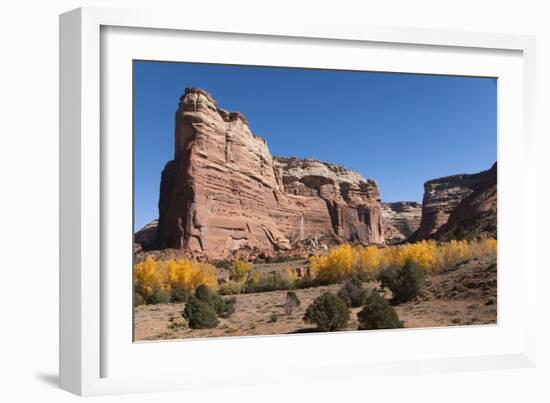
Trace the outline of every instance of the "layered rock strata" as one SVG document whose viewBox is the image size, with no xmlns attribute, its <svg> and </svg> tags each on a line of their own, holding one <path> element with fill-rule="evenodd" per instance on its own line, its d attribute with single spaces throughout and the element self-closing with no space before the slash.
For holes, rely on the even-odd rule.
<svg viewBox="0 0 550 403">
<path fill-rule="evenodd" d="M 474 198 L 487 187 L 490 182 L 489 178 L 494 176 L 495 219 L 495 229 L 496 227 L 496 164 L 489 170 L 474 174 L 467 174 L 455 175 L 432 180 L 425 183 L 424 188 L 425 189 L 422 206 L 422 216 L 419 229 L 410 239 L 416 241 L 431 238 L 436 238 L 436 234 L 449 220 L 451 215 L 459 206 L 463 201 L 475 193 Z M 463 220 L 460 218 L 453 218 L 453 220 Z M 454 212 L 453 217 L 458 214 Z"/>
<path fill-rule="evenodd" d="M 386 244 L 394 244 L 402 242 L 406 240 L 419 228 L 422 214 L 422 207 L 420 203 L 407 201 L 403 202 L 382 203 L 382 212 L 384 235 Z"/>
<path fill-rule="evenodd" d="M 469 239 L 483 237 L 488 237 L 497 238 L 497 164 L 495 163 L 490 170 L 483 172 L 483 176 L 482 183 L 452 211 L 446 223 L 438 229 L 434 236 L 437 240 L 464 239 Z"/>
<path fill-rule="evenodd" d="M 166 164 L 161 178 L 157 243 L 160 248 L 176 248 L 212 258 L 222 258 L 242 249 L 254 249 L 271 252 L 290 250 L 294 244 L 307 238 L 333 237 L 339 240 L 360 241 L 368 243 L 380 243 L 384 241 L 378 188 L 374 180 L 367 180 L 346 168 L 313 160 L 273 158 L 264 139 L 252 133 L 244 116 L 238 112 L 229 112 L 218 108 L 213 98 L 203 90 L 187 87 L 176 113 L 174 159 Z"/>
</svg>

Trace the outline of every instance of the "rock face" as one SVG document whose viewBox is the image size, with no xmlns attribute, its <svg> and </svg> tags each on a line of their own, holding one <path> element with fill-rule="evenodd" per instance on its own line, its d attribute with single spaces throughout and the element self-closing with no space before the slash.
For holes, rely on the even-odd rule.
<svg viewBox="0 0 550 403">
<path fill-rule="evenodd" d="M 309 211 L 303 211 L 308 222 L 324 222 L 323 226 L 326 227 L 327 211 L 330 222 L 329 227 L 335 235 L 349 241 L 361 241 L 377 243 L 383 243 L 383 230 L 381 224 L 381 211 L 379 191 L 376 182 L 372 179 L 365 180 L 361 175 L 342 166 L 321 162 L 317 160 L 275 157 L 274 164 L 277 176 L 282 182 L 284 192 L 291 197 L 298 196 L 320 200 L 323 206 L 321 216 Z M 305 227 L 300 225 L 300 239 L 304 238 Z"/>
<path fill-rule="evenodd" d="M 495 202 L 494 207 L 495 227 L 496 229 L 496 164 L 489 170 L 474 174 L 462 174 L 431 180 L 425 183 L 424 187 L 425 189 L 422 207 L 422 217 L 419 229 L 410 239 L 415 241 L 431 238 L 438 238 L 442 237 L 443 231 L 436 236 L 441 227 L 445 225 L 449 220 L 451 215 L 461 204 L 466 199 L 474 194 L 473 198 L 478 199 L 485 191 L 491 182 L 490 177 L 494 176 L 494 194 Z M 472 218 L 469 214 L 462 213 L 455 218 L 458 213 L 453 213 L 453 221 L 462 222 L 464 216 Z M 461 211 L 467 207 L 461 207 Z M 448 228 L 445 232 L 451 231 Z"/>
<path fill-rule="evenodd" d="M 194 254 L 214 258 L 224 258 L 237 251 L 255 249 L 268 252 L 290 251 L 295 243 L 306 239 L 330 236 L 342 240 L 354 240 L 376 243 L 383 243 L 379 194 L 376 183 L 342 167 L 311 160 L 273 158 L 264 139 L 252 133 L 244 116 L 237 112 L 228 112 L 217 107 L 212 97 L 204 91 L 196 88 L 187 88 L 176 111 L 175 146 L 174 159 L 166 164 L 161 178 L 157 240 L 158 247 L 182 249 Z"/>
<path fill-rule="evenodd" d="M 140 230 L 135 233 L 134 239 L 134 243 L 139 244 L 143 248 L 147 249 L 148 248 L 153 247 L 156 240 L 158 225 L 158 220 L 154 220 L 143 226 Z"/>
<path fill-rule="evenodd" d="M 382 203 L 382 211 L 384 235 L 386 244 L 395 244 L 406 240 L 419 228 L 422 214 L 422 207 L 420 203 L 414 202 L 395 202 L 391 203 Z"/>
<path fill-rule="evenodd" d="M 497 238 L 497 164 L 495 163 L 490 170 L 484 172 L 482 182 L 476 190 L 475 190 L 458 205 L 450 214 L 447 222 L 436 232 L 434 237 L 439 240 L 462 239 L 467 239 L 476 238 L 482 236 Z"/>
</svg>

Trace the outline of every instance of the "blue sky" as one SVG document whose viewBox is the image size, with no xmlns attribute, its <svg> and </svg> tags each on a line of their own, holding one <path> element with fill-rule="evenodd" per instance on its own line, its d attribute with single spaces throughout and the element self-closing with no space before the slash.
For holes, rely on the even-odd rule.
<svg viewBox="0 0 550 403">
<path fill-rule="evenodd" d="M 427 180 L 452 174 L 477 172 L 489 168 L 496 160 L 497 125 L 496 120 L 496 79 L 447 76 L 240 66 L 134 61 L 134 138 L 135 224 L 137 229 L 158 216 L 158 201 L 161 170 L 173 156 L 174 132 L 174 114 L 185 87 L 199 87 L 208 91 L 223 109 L 239 111 L 245 115 L 253 132 L 265 138 L 273 155 L 309 157 L 343 165 L 377 181 L 383 201 L 422 201 L 423 183 Z"/>
</svg>

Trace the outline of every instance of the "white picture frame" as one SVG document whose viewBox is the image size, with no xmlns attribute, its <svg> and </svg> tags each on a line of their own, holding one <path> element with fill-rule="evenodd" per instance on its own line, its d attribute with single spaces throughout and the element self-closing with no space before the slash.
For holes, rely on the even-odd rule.
<svg viewBox="0 0 550 403">
<path fill-rule="evenodd" d="M 535 363 L 534 320 L 524 312 L 535 312 L 535 287 L 522 279 L 536 276 L 535 244 L 527 242 L 527 234 L 535 228 L 534 195 L 532 180 L 535 176 L 533 117 L 535 80 L 534 69 L 534 39 L 530 36 L 375 27 L 316 21 L 282 21 L 204 18 L 183 19 L 176 13 L 141 10 L 82 8 L 60 15 L 60 387 L 80 395 L 140 392 L 284 382 L 292 383 L 309 379 L 328 382 L 332 379 L 373 375 L 527 367 Z M 131 278 L 123 271 L 109 270 L 115 260 L 125 266 L 131 251 L 127 214 L 117 214 L 128 209 L 128 174 L 131 170 L 131 113 L 128 60 L 145 57 L 157 60 L 181 60 L 174 52 L 181 42 L 187 44 L 187 60 L 200 61 L 271 65 L 276 56 L 282 65 L 325 67 L 447 74 L 499 76 L 499 323 L 495 326 L 345 333 L 324 335 L 272 336 L 134 344 L 131 338 Z M 243 46 L 255 51 L 241 53 L 237 60 L 218 45 L 232 43 L 231 50 Z M 317 57 L 322 47 L 342 56 L 330 61 Z M 214 368 L 226 360 L 232 363 L 232 374 Z M 116 247 L 127 239 L 128 251 L 119 253 Z M 155 371 L 140 368 L 135 362 L 144 362 Z M 316 354 L 320 345 L 328 350 L 322 355 Z M 521 186 L 524 192 L 512 192 L 514 186 Z M 117 167 L 111 161 L 116 149 Z M 290 55 L 283 61 L 283 53 Z"/>
</svg>

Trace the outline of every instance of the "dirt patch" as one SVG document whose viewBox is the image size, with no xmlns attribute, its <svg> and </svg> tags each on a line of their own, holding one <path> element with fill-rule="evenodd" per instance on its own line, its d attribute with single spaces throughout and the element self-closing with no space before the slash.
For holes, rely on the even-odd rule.
<svg viewBox="0 0 550 403">
<path fill-rule="evenodd" d="M 306 309 L 313 300 L 325 292 L 337 292 L 339 285 L 331 285 L 331 286 L 317 287 L 295 291 L 302 304 L 290 315 L 286 315 L 284 305 L 286 298 L 286 291 L 278 291 L 250 294 L 237 295 L 236 311 L 229 319 L 220 319 L 220 323 L 215 329 L 202 329 L 198 330 L 186 329 L 170 330 L 171 318 L 180 318 L 185 304 L 173 304 L 145 305 L 135 308 L 135 340 L 149 340 L 183 338 L 197 338 L 223 336 L 282 334 L 314 329 L 304 323 L 302 319 Z M 350 325 L 350 329 L 357 327 L 356 316 L 354 323 Z"/>
<path fill-rule="evenodd" d="M 480 259 L 475 259 L 459 265 L 452 270 L 427 277 L 425 287 L 421 296 L 414 301 L 396 306 L 396 310 L 401 320 L 405 321 L 405 327 L 424 327 L 485 324 L 496 324 L 497 318 L 497 266 L 494 258 Z"/>
</svg>

